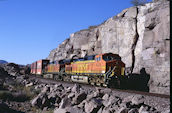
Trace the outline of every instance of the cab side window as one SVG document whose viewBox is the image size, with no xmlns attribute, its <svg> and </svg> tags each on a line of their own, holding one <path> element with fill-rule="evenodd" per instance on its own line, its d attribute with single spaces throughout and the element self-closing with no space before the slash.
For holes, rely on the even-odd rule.
<svg viewBox="0 0 172 113">
<path fill-rule="evenodd" d="M 95 59 L 97 60 L 95 61 L 100 61 L 101 59 L 101 57 L 99 57 Z"/>
<path fill-rule="evenodd" d="M 103 58 L 105 61 L 109 61 L 114 60 L 114 57 L 112 56 L 103 56 Z"/>
</svg>

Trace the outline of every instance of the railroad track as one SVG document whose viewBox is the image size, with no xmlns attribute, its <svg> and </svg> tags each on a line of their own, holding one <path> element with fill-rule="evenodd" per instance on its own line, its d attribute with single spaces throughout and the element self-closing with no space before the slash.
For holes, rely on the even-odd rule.
<svg viewBox="0 0 172 113">
<path fill-rule="evenodd" d="M 110 89 L 113 91 L 113 90 L 116 91 L 130 93 L 143 95 L 148 96 L 158 97 L 163 98 L 169 98 L 170 100 L 170 95 L 160 94 L 156 93 L 152 93 L 140 91 L 130 90 L 121 89 L 109 88 Z M 30 75 L 32 76 L 30 76 L 29 74 L 30 77 L 36 79 L 37 78 L 38 79 L 43 83 L 47 83 L 45 82 L 50 83 L 66 83 L 64 84 L 68 83 L 66 84 L 73 84 L 71 85 L 75 84 L 76 84 L 76 83 L 76 82 L 65 81 L 55 80 L 48 78 L 43 78 L 39 76 Z M 90 88 L 95 87 L 106 88 L 108 87 L 95 86 L 88 84 L 81 83 L 77 83 L 77 84 L 79 84 L 83 86 L 85 86 Z"/>
</svg>

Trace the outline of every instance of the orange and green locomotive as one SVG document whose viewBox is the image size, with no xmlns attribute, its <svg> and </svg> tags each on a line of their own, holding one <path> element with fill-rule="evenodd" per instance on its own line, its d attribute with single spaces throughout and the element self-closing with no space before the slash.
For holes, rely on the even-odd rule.
<svg viewBox="0 0 172 113">
<path fill-rule="evenodd" d="M 120 87 L 121 82 L 124 77 L 125 79 L 125 75 L 124 73 L 125 69 L 125 65 L 122 61 L 120 56 L 118 54 L 106 53 L 105 53 L 103 54 L 88 56 L 87 56 L 83 58 L 76 59 L 62 60 L 58 62 L 51 63 L 47 63 L 48 60 L 42 60 L 42 65 L 44 64 L 48 64 L 45 66 L 40 66 L 42 67 L 41 71 L 42 72 L 38 74 L 41 75 L 46 78 L 58 79 L 60 80 L 78 82 L 90 84 L 105 86 L 112 87 Z M 31 73 L 34 74 L 35 70 L 34 63 L 31 65 Z M 33 65 L 34 68 L 32 68 L 32 66 Z"/>
</svg>

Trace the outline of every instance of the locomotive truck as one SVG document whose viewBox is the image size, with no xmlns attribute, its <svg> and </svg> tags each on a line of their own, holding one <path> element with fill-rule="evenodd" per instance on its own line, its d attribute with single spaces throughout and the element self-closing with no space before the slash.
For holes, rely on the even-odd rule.
<svg viewBox="0 0 172 113">
<path fill-rule="evenodd" d="M 125 64 L 121 61 L 121 57 L 117 54 L 109 53 L 105 53 L 103 54 L 93 55 L 82 58 L 75 59 L 61 60 L 57 62 L 50 62 L 49 60 L 43 59 L 35 62 L 31 64 L 31 74 L 35 75 L 39 75 L 45 78 L 50 78 L 55 80 L 59 80 L 76 82 L 85 83 L 95 85 L 103 86 L 120 88 L 122 83 L 123 79 L 125 79 L 125 73 L 124 75 L 125 68 Z"/>
</svg>

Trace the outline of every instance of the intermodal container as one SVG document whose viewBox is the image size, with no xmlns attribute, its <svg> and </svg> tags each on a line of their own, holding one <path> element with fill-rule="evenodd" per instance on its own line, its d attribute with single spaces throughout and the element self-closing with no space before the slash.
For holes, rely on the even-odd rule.
<svg viewBox="0 0 172 113">
<path fill-rule="evenodd" d="M 49 60 L 42 59 L 42 60 L 37 61 L 36 64 L 37 62 L 36 69 L 36 74 L 40 75 L 43 74 L 44 70 L 45 72 L 45 67 L 48 65 L 49 61 Z"/>
</svg>

